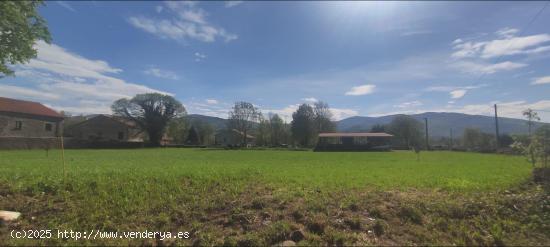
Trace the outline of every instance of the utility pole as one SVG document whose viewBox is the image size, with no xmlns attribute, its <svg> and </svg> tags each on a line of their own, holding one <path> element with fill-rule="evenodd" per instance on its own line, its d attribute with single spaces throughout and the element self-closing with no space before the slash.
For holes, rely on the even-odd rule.
<svg viewBox="0 0 550 247">
<path fill-rule="evenodd" d="M 494 104 L 495 123 L 496 137 L 496 148 L 498 152 L 499 146 L 499 130 L 498 119 L 497 110 L 497 106 L 498 105 Z"/>
<path fill-rule="evenodd" d="M 428 119 L 426 118 L 424 118 L 425 122 L 425 140 L 426 150 L 430 150 L 429 142 L 428 125 Z"/>
</svg>

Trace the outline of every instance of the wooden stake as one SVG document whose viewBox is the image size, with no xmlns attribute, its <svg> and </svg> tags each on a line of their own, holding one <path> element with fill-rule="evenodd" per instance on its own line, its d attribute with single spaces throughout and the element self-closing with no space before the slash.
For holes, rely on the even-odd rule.
<svg viewBox="0 0 550 247">
<path fill-rule="evenodd" d="M 61 144 L 61 149 L 63 168 L 63 184 L 65 188 L 66 186 L 66 166 L 64 154 L 64 149 L 63 136 L 60 136 Z"/>
</svg>

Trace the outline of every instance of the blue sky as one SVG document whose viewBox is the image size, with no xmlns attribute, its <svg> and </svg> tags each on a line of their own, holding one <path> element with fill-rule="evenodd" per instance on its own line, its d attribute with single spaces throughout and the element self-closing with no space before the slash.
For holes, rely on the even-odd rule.
<svg viewBox="0 0 550 247">
<path fill-rule="evenodd" d="M 550 26 L 550 7 L 544 9 L 535 21 L 530 23 L 547 2 L 240 2 L 52 2 L 39 10 L 46 19 L 53 37 L 53 44 L 37 43 L 38 57 L 27 64 L 14 66 L 16 77 L 0 78 L 0 96 L 40 101 L 56 109 L 78 114 L 109 113 L 111 103 L 116 99 L 146 92 L 161 92 L 173 95 L 184 104 L 188 112 L 225 117 L 233 102 L 241 100 L 252 102 L 265 113 L 274 112 L 289 117 L 298 104 L 324 100 L 333 108 L 334 120 L 356 115 L 370 116 L 431 111 L 490 115 L 494 103 L 500 104 L 501 116 L 521 117 L 521 111 L 529 107 L 538 110 L 544 121 L 550 121 Z"/>
</svg>

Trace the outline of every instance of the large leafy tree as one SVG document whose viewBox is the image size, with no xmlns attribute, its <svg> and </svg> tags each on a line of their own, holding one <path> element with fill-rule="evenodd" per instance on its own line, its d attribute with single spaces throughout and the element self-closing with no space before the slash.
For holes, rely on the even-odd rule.
<svg viewBox="0 0 550 247">
<path fill-rule="evenodd" d="M 418 121 L 410 116 L 404 115 L 398 115 L 391 122 L 389 127 L 391 132 L 400 143 L 400 144 L 405 146 L 410 149 L 411 148 L 418 145 L 421 141 L 422 133 L 422 124 Z"/>
<path fill-rule="evenodd" d="M 286 141 L 285 124 L 282 118 L 277 114 L 272 114 L 269 118 L 271 143 L 272 146 L 277 146 L 284 143 Z"/>
<path fill-rule="evenodd" d="M 301 146 L 309 146 L 314 138 L 316 128 L 315 123 L 315 114 L 313 109 L 310 105 L 306 104 L 301 104 L 295 113 L 292 114 L 291 130 L 293 139 Z"/>
<path fill-rule="evenodd" d="M 199 119 L 195 119 L 192 123 L 192 124 L 196 129 L 198 133 L 199 137 L 199 141 L 201 145 L 208 145 L 213 141 L 214 135 L 215 130 L 213 126 L 207 122 Z"/>
<path fill-rule="evenodd" d="M 50 44 L 51 37 L 44 19 L 37 13 L 37 8 L 44 3 L 41 1 L 0 1 L 0 77 L 8 75 L 13 75 L 13 71 L 7 65 L 28 62 L 31 58 L 35 58 L 37 54 L 37 50 L 33 47 L 36 41 L 42 40 Z"/>
<path fill-rule="evenodd" d="M 314 119 L 316 130 L 317 133 L 326 132 L 334 132 L 336 129 L 335 123 L 331 121 L 332 115 L 329 106 L 326 102 L 320 101 L 319 101 L 314 104 L 313 108 L 314 114 Z"/>
<path fill-rule="evenodd" d="M 184 107 L 181 103 L 171 96 L 157 93 L 147 93 L 145 94 L 139 94 L 130 99 L 123 98 L 115 101 L 111 107 L 114 114 L 120 116 L 125 117 L 134 121 L 144 130 L 148 133 L 150 143 L 154 146 L 159 146 L 165 129 L 169 122 L 176 117 L 180 117 L 186 114 L 186 111 Z"/>
<path fill-rule="evenodd" d="M 200 143 L 200 137 L 198 132 L 194 125 L 189 130 L 189 132 L 186 139 L 185 143 L 191 145 L 199 145 Z"/>
<path fill-rule="evenodd" d="M 261 114 L 260 110 L 252 104 L 248 102 L 240 101 L 242 102 L 236 102 L 229 114 L 228 129 L 235 129 L 239 131 L 243 134 L 243 139 L 242 144 L 246 146 L 247 144 L 247 135 L 253 128 L 255 123 L 259 121 Z"/>
</svg>

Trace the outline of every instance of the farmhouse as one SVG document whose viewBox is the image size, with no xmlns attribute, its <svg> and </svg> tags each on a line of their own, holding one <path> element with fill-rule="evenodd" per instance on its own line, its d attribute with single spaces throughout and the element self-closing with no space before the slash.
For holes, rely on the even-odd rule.
<svg viewBox="0 0 550 247">
<path fill-rule="evenodd" d="M 318 137 L 318 142 L 314 150 L 315 151 L 371 151 L 390 150 L 391 148 L 390 144 L 392 135 L 385 133 L 320 133 Z"/>
<path fill-rule="evenodd" d="M 215 135 L 215 145 L 228 146 L 238 146 L 242 144 L 243 140 L 244 133 L 241 132 L 235 129 L 228 130 L 228 129 L 218 131 Z M 247 134 L 247 144 L 250 145 L 254 145 L 255 141 L 255 137 Z"/>
<path fill-rule="evenodd" d="M 138 127 L 136 123 L 130 120 L 121 117 L 108 115 L 97 115 L 84 121 L 67 127 L 65 131 L 65 137 L 71 137 L 78 140 L 99 141 L 108 141 L 131 142 L 143 142 L 144 138 L 144 132 Z"/>
<path fill-rule="evenodd" d="M 42 103 L 0 97 L 0 149 L 40 148 L 51 147 L 55 142 L 55 137 L 61 135 L 62 130 L 63 116 L 55 111 L 41 104 Z"/>
</svg>

